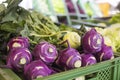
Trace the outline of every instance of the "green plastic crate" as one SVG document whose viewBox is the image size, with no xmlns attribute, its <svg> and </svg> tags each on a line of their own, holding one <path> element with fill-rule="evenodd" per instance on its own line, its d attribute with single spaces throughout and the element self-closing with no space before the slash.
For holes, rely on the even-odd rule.
<svg viewBox="0 0 120 80">
<path fill-rule="evenodd" d="M 87 77 L 88 79 L 84 79 L 87 80 L 120 80 L 120 57 L 119 57 L 115 58 L 115 59 L 102 62 L 89 66 L 85 67 L 77 68 L 79 69 L 73 69 L 68 71 L 57 73 L 53 75 L 47 76 L 47 77 L 35 79 L 38 80 L 73 80 L 78 77 L 83 76 Z M 24 80 L 12 71 L 13 70 L 8 69 L 0 69 L 0 80 Z M 89 75 L 89 78 L 88 77 Z"/>
<path fill-rule="evenodd" d="M 10 69 L 0 68 L 0 80 L 23 80 L 17 75 L 15 75 L 17 74 Z M 0 64 L 3 64 L 2 60 L 1 62 L 0 60 Z"/>
<path fill-rule="evenodd" d="M 91 76 L 91 78 L 87 79 L 84 80 L 120 80 L 120 57 L 117 58 L 115 58 L 115 59 L 102 62 L 89 66 L 85 67 L 83 67 L 76 69 L 71 70 L 59 73 L 52 75 L 42 78 L 35 79 L 38 80 L 73 80 L 78 77 L 83 76 Z"/>
<path fill-rule="evenodd" d="M 23 80 L 15 74 L 12 70 L 8 69 L 0 69 L 0 80 Z"/>
</svg>

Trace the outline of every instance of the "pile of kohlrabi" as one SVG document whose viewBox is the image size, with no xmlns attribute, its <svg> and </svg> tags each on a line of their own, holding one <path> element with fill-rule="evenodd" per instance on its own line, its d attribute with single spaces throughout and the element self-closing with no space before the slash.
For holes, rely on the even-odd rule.
<svg viewBox="0 0 120 80">
<path fill-rule="evenodd" d="M 48 76 L 62 71 L 69 70 L 95 64 L 102 61 L 109 60 L 114 58 L 113 51 L 111 47 L 112 46 L 108 46 L 104 43 L 104 39 L 102 35 L 97 32 L 93 27 L 91 30 L 87 31 L 84 35 L 80 37 L 79 34 L 74 34 L 78 36 L 74 36 L 73 33 L 68 32 L 69 34 L 64 35 L 63 39 L 64 41 L 57 46 L 51 43 L 44 40 L 45 41 L 40 41 L 39 43 L 35 45 L 33 49 L 30 49 L 30 46 L 28 38 L 19 36 L 19 37 L 12 38 L 8 43 L 7 45 L 8 49 L 8 55 L 6 61 L 6 65 L 1 65 L 0 67 L 10 68 L 11 69 L 16 72 L 24 72 L 25 78 L 25 80 L 32 80 L 37 78 L 42 77 Z M 78 41 L 77 46 L 72 46 L 76 44 L 76 41 Z M 78 38 L 80 39 L 77 39 Z"/>
</svg>

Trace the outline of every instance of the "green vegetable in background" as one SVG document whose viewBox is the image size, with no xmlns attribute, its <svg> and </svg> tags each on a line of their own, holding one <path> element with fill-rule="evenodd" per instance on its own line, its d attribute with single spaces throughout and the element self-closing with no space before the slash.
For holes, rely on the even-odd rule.
<svg viewBox="0 0 120 80">
<path fill-rule="evenodd" d="M 53 7 L 55 12 L 58 13 L 64 14 L 65 13 L 63 1 L 61 0 L 52 0 Z M 51 5 L 50 3 L 49 6 Z"/>
<path fill-rule="evenodd" d="M 110 23 L 108 24 L 120 23 L 120 13 L 119 13 L 117 14 L 116 14 L 113 16 L 112 17 L 108 22 Z"/>
<path fill-rule="evenodd" d="M 68 40 L 69 43 L 72 48 L 78 48 L 81 44 L 81 38 L 79 34 L 75 32 L 68 32 L 64 35 L 63 40 L 63 41 Z M 67 45 L 68 44 L 64 45 L 67 46 Z"/>
<path fill-rule="evenodd" d="M 97 31 L 102 34 L 105 40 L 105 44 L 109 46 L 112 46 L 112 48 L 114 52 L 118 52 L 119 54 L 120 50 L 120 23 L 115 23 L 117 24 L 113 24 L 109 26 L 109 27 L 104 29 L 98 28 L 96 28 Z"/>
</svg>

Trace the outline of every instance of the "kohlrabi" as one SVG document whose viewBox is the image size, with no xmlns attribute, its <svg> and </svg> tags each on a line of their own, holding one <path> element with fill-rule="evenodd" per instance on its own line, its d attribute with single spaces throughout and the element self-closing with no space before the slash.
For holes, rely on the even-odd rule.
<svg viewBox="0 0 120 80">
<path fill-rule="evenodd" d="M 101 51 L 102 47 L 104 43 L 104 39 L 103 39 L 102 35 L 100 35 L 93 27 L 92 29 L 84 34 L 82 38 L 82 46 L 85 53 L 95 53 Z"/>
<path fill-rule="evenodd" d="M 55 61 L 58 56 L 58 54 L 56 46 L 54 46 L 54 45 L 44 41 L 45 42 L 40 42 L 40 43 L 36 45 L 33 51 L 34 60 L 35 59 L 40 59 L 46 63 L 47 64 L 51 64 Z"/>
<path fill-rule="evenodd" d="M 69 47 L 63 50 L 61 50 L 59 54 L 60 54 L 56 62 L 57 65 L 58 63 L 58 65 L 63 67 L 67 69 L 71 69 L 81 67 L 81 57 L 79 52 L 75 49 L 70 47 L 69 42 L 67 40 L 64 42 L 67 42 L 68 46 Z"/>
</svg>

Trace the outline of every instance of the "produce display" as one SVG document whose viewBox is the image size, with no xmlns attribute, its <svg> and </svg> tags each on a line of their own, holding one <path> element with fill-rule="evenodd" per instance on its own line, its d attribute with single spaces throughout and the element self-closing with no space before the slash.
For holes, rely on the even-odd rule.
<svg viewBox="0 0 120 80">
<path fill-rule="evenodd" d="M 24 76 L 23 76 L 25 80 L 33 80 L 37 78 L 48 76 L 54 74 L 55 74 L 68 70 L 74 69 L 91 65 L 95 64 L 102 61 L 109 60 L 114 58 L 114 54 L 112 49 L 110 45 L 106 45 L 103 35 L 101 35 L 95 28 L 91 28 L 88 32 L 84 26 L 81 26 L 80 29 L 76 29 L 65 25 L 64 24 L 56 25 L 48 18 L 37 12 L 25 10 L 24 8 L 18 6 L 18 4 L 23 0 L 8 0 L 4 3 L 8 3 L 7 7 L 6 8 L 4 4 L 0 4 L 1 9 L 3 10 L 0 10 L 0 47 L 1 47 L 0 51 L 0 55 L 5 56 L 8 58 L 4 61 L 3 59 L 4 65 L 0 65 L 1 68 L 9 68 L 16 72 L 16 73 L 20 72 L 24 73 Z"/>
</svg>

